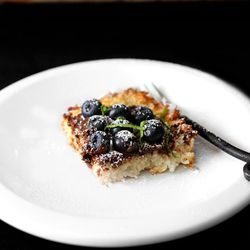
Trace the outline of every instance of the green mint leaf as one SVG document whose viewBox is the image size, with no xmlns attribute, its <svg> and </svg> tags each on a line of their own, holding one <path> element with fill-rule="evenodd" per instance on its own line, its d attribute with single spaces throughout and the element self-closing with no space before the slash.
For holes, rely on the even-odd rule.
<svg viewBox="0 0 250 250">
<path fill-rule="evenodd" d="M 169 124 L 164 120 L 164 118 L 168 110 L 165 106 L 163 109 L 163 111 L 160 116 L 161 121 L 165 124 L 168 129 L 167 128 L 166 135 L 166 144 L 167 148 L 172 155 L 176 158 L 180 158 L 180 157 L 174 154 L 171 150 L 169 146 L 169 133 L 171 132 L 171 128 Z"/>
<path fill-rule="evenodd" d="M 111 107 L 112 106 L 107 106 L 107 108 L 104 104 L 102 105 L 101 106 L 101 111 L 103 116 L 107 113 L 108 113 Z"/>
<path fill-rule="evenodd" d="M 165 116 L 168 110 L 165 106 L 163 109 L 163 113 L 162 111 L 160 118 L 161 120 L 164 119 Z"/>
<path fill-rule="evenodd" d="M 106 126 L 104 130 L 105 132 L 108 128 L 109 129 L 117 127 L 131 128 L 135 129 L 136 132 L 140 131 L 140 136 L 139 140 L 138 140 L 141 147 L 142 147 L 142 144 L 141 139 L 143 136 L 143 131 L 147 128 L 144 126 L 147 121 L 142 121 L 140 124 L 140 126 L 132 124 L 115 124 Z"/>
<path fill-rule="evenodd" d="M 147 128 L 143 126 L 147 123 L 147 120 L 143 120 L 145 121 L 141 121 L 140 126 L 143 130 L 144 130 Z"/>
<path fill-rule="evenodd" d="M 126 120 L 126 118 L 122 116 L 118 116 L 116 119 L 116 120 L 119 119 Z"/>
<path fill-rule="evenodd" d="M 141 122 L 140 125 L 140 129 L 141 127 L 140 131 L 140 135 L 139 142 L 141 146 L 142 149 L 142 144 L 141 140 L 144 134 L 143 131 L 147 128 L 143 126 L 145 125 L 147 121 L 145 120 Z"/>
<path fill-rule="evenodd" d="M 171 128 L 168 128 L 166 132 L 166 145 L 169 152 L 176 158 L 181 158 L 179 156 L 175 155 L 172 151 L 169 146 L 169 133 L 171 132 Z"/>
<path fill-rule="evenodd" d="M 103 117 L 105 114 L 105 107 L 106 109 L 105 105 L 101 105 L 101 110 Z"/>
<path fill-rule="evenodd" d="M 164 106 L 163 111 L 160 117 L 161 121 L 166 125 L 169 130 L 170 126 L 164 119 L 166 112 L 167 114 L 168 109 L 165 107 Z"/>
<path fill-rule="evenodd" d="M 112 124 L 114 125 L 109 125 L 105 127 L 104 131 L 106 131 L 106 129 L 111 128 L 120 127 L 131 128 L 141 130 L 140 126 L 135 125 L 131 124 Z"/>
</svg>

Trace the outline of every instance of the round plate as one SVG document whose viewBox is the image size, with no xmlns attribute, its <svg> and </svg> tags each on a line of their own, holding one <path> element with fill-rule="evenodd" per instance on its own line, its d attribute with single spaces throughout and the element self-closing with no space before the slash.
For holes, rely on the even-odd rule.
<svg viewBox="0 0 250 250">
<path fill-rule="evenodd" d="M 250 203 L 250 183 L 244 179 L 242 170 L 244 163 L 228 155 L 198 136 L 195 144 L 196 168 L 192 170 L 179 166 L 174 173 L 167 172 L 160 174 L 152 175 L 147 171 L 143 171 L 138 180 L 128 178 L 125 183 L 115 183 L 110 187 L 101 185 L 81 160 L 79 156 L 66 142 L 66 137 L 61 127 L 62 115 L 67 112 L 67 108 L 76 104 L 80 105 L 88 98 L 99 98 L 111 91 L 121 91 L 131 87 L 138 87 L 142 89 L 147 85 L 156 84 L 172 103 L 176 103 L 182 112 L 229 142 L 246 151 L 250 138 L 249 128 L 250 120 L 250 101 L 243 93 L 217 78 L 205 73 L 183 66 L 158 61 L 127 59 L 112 59 L 77 63 L 45 71 L 19 81 L 0 91 L 0 139 L 0 195 L 1 199 L 0 214 L 2 220 L 17 228 L 34 235 L 55 241 L 72 244 L 88 246 L 133 246 L 166 241 L 192 234 L 214 225 L 228 218 Z M 240 123 L 240 129 L 236 128 Z"/>
</svg>

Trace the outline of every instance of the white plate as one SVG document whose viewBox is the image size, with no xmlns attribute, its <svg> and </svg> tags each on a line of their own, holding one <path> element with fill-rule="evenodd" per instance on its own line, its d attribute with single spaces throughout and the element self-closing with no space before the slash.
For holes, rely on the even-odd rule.
<svg viewBox="0 0 250 250">
<path fill-rule="evenodd" d="M 117 183 L 108 188 L 100 184 L 90 171 L 81 161 L 77 153 L 66 144 L 66 137 L 61 129 L 62 115 L 68 107 L 76 104 L 80 105 L 87 99 L 93 97 L 98 98 L 112 90 L 123 90 L 129 87 L 141 87 L 145 84 L 155 83 L 185 113 L 198 122 L 228 141 L 245 150 L 249 150 L 250 101 L 244 94 L 220 80 L 208 74 L 183 66 L 158 61 L 126 59 L 114 59 L 77 63 L 45 71 L 26 78 L 8 87 L 0 92 L 0 195 L 1 199 L 0 214 L 2 220 L 26 232 L 54 241 L 87 246 L 133 246 L 170 240 L 192 234 L 214 225 L 230 217 L 250 202 L 250 183 L 244 179 L 242 170 L 244 163 L 226 154 L 201 138 L 197 138 L 195 145 L 196 163 L 197 169 L 193 171 L 180 167 L 173 173 L 168 172 L 152 176 L 146 171 L 142 173 L 138 180 L 128 179 L 126 183 Z"/>
</svg>

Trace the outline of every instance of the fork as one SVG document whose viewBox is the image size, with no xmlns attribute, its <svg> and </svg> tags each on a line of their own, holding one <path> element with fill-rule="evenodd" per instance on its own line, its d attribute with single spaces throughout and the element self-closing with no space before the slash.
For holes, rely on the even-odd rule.
<svg viewBox="0 0 250 250">
<path fill-rule="evenodd" d="M 230 155 L 245 162 L 247 162 L 246 163 L 243 168 L 244 177 L 249 181 L 250 181 L 250 153 L 249 153 L 238 148 L 232 145 L 213 133 L 204 127 L 183 114 L 181 114 L 181 118 L 185 120 L 187 124 L 192 125 L 193 129 L 198 131 L 198 135 L 199 135 L 214 145 Z M 170 105 L 170 109 L 171 109 L 176 106 L 172 103 L 168 103 L 166 98 L 159 89 L 153 82 L 152 86 L 144 85 L 148 92 L 152 94 L 155 97 L 166 105 L 166 104 Z"/>
</svg>

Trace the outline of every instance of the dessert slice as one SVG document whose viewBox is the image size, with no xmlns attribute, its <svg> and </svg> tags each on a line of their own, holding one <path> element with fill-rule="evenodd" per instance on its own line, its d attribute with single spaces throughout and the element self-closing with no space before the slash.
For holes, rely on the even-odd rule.
<svg viewBox="0 0 250 250">
<path fill-rule="evenodd" d="M 68 113 L 63 115 L 63 119 L 62 126 L 69 142 L 81 156 L 82 159 L 101 183 L 108 185 L 113 182 L 120 181 L 124 181 L 126 177 L 132 177 L 137 178 L 142 170 L 150 170 L 151 174 L 161 173 L 167 170 L 173 172 L 177 166 L 181 164 L 190 168 L 194 167 L 195 157 L 193 152 L 195 139 L 197 135 L 197 131 L 193 130 L 191 125 L 187 125 L 176 108 L 171 114 L 168 106 L 156 101 L 149 93 L 130 88 L 120 93 L 108 94 L 99 100 L 95 99 L 88 100 L 81 106 L 76 106 L 68 108 Z"/>
</svg>

